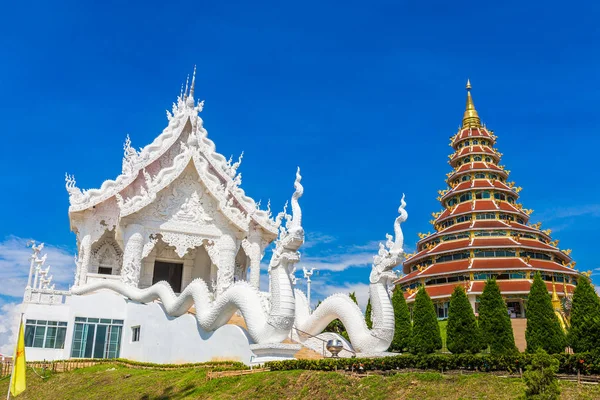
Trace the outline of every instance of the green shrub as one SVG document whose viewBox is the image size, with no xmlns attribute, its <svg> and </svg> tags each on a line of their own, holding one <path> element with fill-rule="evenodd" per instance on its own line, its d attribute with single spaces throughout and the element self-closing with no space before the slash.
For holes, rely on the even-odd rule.
<svg viewBox="0 0 600 400">
<path fill-rule="evenodd" d="M 509 373 L 518 373 L 520 367 L 525 370 L 531 364 L 534 354 L 520 353 L 515 352 L 511 354 L 437 354 L 405 354 L 394 356 L 378 358 L 349 358 L 308 360 L 304 359 L 266 362 L 265 366 L 273 371 L 296 370 L 318 370 L 325 371 L 351 369 L 357 369 L 361 364 L 364 370 L 396 370 L 413 369 L 442 371 L 453 370 L 465 370 L 486 372 L 495 371 L 505 371 Z M 550 356 L 558 362 L 559 367 L 558 372 L 566 374 L 575 374 L 579 371 L 583 374 L 600 374 L 600 353 L 588 353 L 570 354 L 563 353 Z"/>
<path fill-rule="evenodd" d="M 392 304 L 394 309 L 395 325 L 394 337 L 389 350 L 402 352 L 409 348 L 412 331 L 412 327 L 409 310 L 402 290 L 397 286 L 392 295 Z"/>
<path fill-rule="evenodd" d="M 570 316 L 570 328 L 567 336 L 568 342 L 575 352 L 580 352 L 591 351 L 598 346 L 598 338 L 600 334 L 598 331 L 599 326 L 597 320 L 600 319 L 600 300 L 590 280 L 584 276 L 580 276 L 578 280 L 576 288 L 573 295 Z"/>
<path fill-rule="evenodd" d="M 413 311 L 413 329 L 411 339 L 410 349 L 411 353 L 417 354 L 432 353 L 442 348 L 442 341 L 438 322 L 434 306 L 424 287 L 420 287 L 415 299 Z"/>
<path fill-rule="evenodd" d="M 463 287 L 461 286 L 456 286 L 450 300 L 448 315 L 448 321 L 446 329 L 447 347 L 450 352 L 455 353 L 478 353 L 481 349 L 481 336 L 473 310 Z"/>
<path fill-rule="evenodd" d="M 479 327 L 481 331 L 482 345 L 485 347 L 489 346 L 491 354 L 511 354 L 518 351 L 515 344 L 512 328 L 506 305 L 495 279 L 491 279 L 486 282 L 479 304 Z"/>
<path fill-rule="evenodd" d="M 531 359 L 530 365 L 527 366 L 526 371 L 523 375 L 524 381 L 526 385 L 525 397 L 528 399 L 551 400 L 558 399 L 560 394 L 560 390 L 556 374 L 559 368 L 559 361 L 548 354 L 540 347 L 535 352 Z"/>
<path fill-rule="evenodd" d="M 558 353 L 564 351 L 566 343 L 564 334 L 558 318 L 553 309 L 551 298 L 546 285 L 542 279 L 541 274 L 537 272 L 532 283 L 527 303 L 527 326 L 526 330 L 527 352 L 534 353 L 540 348 L 550 353 Z"/>
</svg>

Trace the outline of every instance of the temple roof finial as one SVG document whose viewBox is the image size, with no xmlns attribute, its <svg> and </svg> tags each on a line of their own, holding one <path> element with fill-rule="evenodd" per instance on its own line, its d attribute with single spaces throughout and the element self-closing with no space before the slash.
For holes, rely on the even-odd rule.
<svg viewBox="0 0 600 400">
<path fill-rule="evenodd" d="M 474 105 L 470 90 L 471 88 L 470 80 L 468 79 L 466 84 L 467 94 L 466 109 L 463 118 L 462 129 L 466 128 L 481 127 L 481 122 L 477 112 Z"/>
<path fill-rule="evenodd" d="M 192 79 L 190 90 L 189 97 L 193 98 L 194 96 L 195 81 L 196 71 L 196 65 L 194 65 L 194 69 Z"/>
</svg>

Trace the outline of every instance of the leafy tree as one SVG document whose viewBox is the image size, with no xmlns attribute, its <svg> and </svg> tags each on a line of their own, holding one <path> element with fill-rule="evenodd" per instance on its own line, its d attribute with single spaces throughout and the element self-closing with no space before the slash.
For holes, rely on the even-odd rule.
<svg viewBox="0 0 600 400">
<path fill-rule="evenodd" d="M 506 305 L 495 279 L 491 279 L 486 282 L 479 304 L 479 327 L 481 331 L 482 346 L 486 347 L 489 346 L 491 354 L 508 354 L 518 352 L 515 343 L 511 324 Z"/>
<path fill-rule="evenodd" d="M 366 307 L 365 314 L 365 320 L 366 324 L 369 329 L 372 329 L 372 325 L 373 325 L 371 316 L 372 310 L 372 308 L 370 298 L 369 299 Z"/>
<path fill-rule="evenodd" d="M 392 296 L 392 304 L 394 309 L 395 325 L 394 337 L 389 350 L 396 351 L 403 351 L 409 348 L 412 331 L 412 327 L 409 310 L 403 292 L 397 285 Z"/>
<path fill-rule="evenodd" d="M 416 296 L 413 311 L 413 329 L 411 339 L 410 351 L 415 354 L 431 353 L 442 348 L 442 340 L 434 306 L 424 287 L 421 287 Z"/>
<path fill-rule="evenodd" d="M 481 335 L 474 313 L 463 286 L 456 286 L 450 300 L 447 326 L 446 330 L 447 334 L 447 347 L 450 352 L 455 353 L 476 353 L 480 351 L 481 347 Z"/>
<path fill-rule="evenodd" d="M 530 290 L 527 303 L 527 326 L 526 330 L 527 352 L 535 353 L 539 347 L 550 353 L 559 353 L 564 351 L 566 344 L 565 336 L 558 318 L 553 309 L 551 298 L 546 285 L 542 279 L 541 275 L 538 271 L 534 277 Z"/>
<path fill-rule="evenodd" d="M 584 352 L 591 351 L 598 346 L 589 340 L 590 336 L 599 336 L 594 333 L 593 328 L 598 326 L 595 322 L 596 319 L 600 319 L 600 300 L 590 280 L 584 276 L 580 276 L 578 280 L 576 288 L 573 294 L 570 321 L 570 328 L 567 336 L 568 342 L 575 352 Z"/>
<path fill-rule="evenodd" d="M 547 353 L 542 348 L 538 348 L 532 358 L 531 365 L 526 367 L 526 371 L 523 376 L 526 386 L 525 397 L 528 399 L 550 400 L 559 399 L 560 390 L 556 374 L 559 368 L 559 361 Z"/>
</svg>

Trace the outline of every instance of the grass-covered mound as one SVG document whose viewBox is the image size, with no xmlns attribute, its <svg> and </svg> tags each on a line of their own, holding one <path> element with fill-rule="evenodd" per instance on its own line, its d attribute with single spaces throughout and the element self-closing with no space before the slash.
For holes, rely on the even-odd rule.
<svg viewBox="0 0 600 400">
<path fill-rule="evenodd" d="M 387 376 L 374 375 L 361 378 L 335 372 L 311 371 L 293 371 L 263 372 L 252 375 L 206 380 L 207 368 L 186 368 L 170 370 L 161 370 L 125 367 L 121 365 L 107 363 L 69 372 L 54 374 L 44 381 L 29 370 L 27 379 L 28 389 L 18 399 L 163 399 L 309 399 L 313 400 L 351 398 L 378 399 L 440 399 L 482 398 L 491 399 L 516 399 L 524 393 L 525 387 L 519 378 L 505 378 L 491 374 L 449 375 L 432 372 L 398 374 Z M 600 387 L 588 385 L 577 386 L 573 383 L 560 381 L 563 399 L 600 399 Z M 8 379 L 0 379 L 0 392 L 7 390 Z"/>
</svg>

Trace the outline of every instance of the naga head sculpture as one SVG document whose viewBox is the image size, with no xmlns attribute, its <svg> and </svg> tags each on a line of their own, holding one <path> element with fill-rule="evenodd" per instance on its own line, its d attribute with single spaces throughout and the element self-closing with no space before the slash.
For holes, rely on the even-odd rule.
<svg viewBox="0 0 600 400">
<path fill-rule="evenodd" d="M 406 203 L 404 200 L 405 196 L 403 195 L 401 200 L 401 204 L 398 210 L 399 214 L 394 223 L 394 231 L 395 239 L 392 235 L 386 234 L 386 244 L 380 243 L 378 253 L 374 258 L 370 279 L 371 283 L 387 283 L 397 278 L 396 274 L 391 270 L 395 267 L 400 264 L 404 252 L 403 247 L 403 234 L 401 228 L 401 223 L 407 220 L 408 215 L 405 209 Z"/>
</svg>

